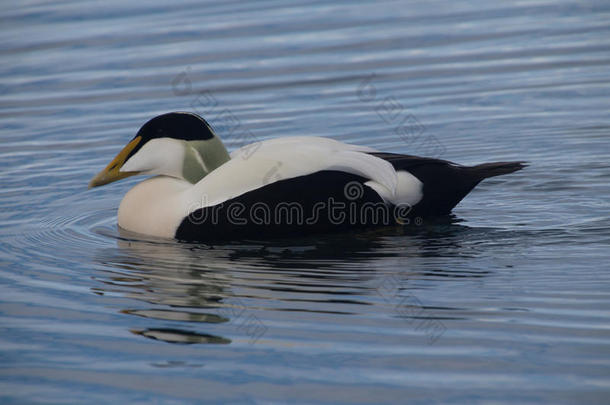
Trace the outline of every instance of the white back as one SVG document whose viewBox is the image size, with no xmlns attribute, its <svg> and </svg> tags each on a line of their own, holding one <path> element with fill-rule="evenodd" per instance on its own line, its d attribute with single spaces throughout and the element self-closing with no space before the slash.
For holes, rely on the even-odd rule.
<svg viewBox="0 0 610 405">
<path fill-rule="evenodd" d="M 280 180 L 302 176 L 325 170 L 337 170 L 362 176 L 371 179 L 385 187 L 391 194 L 395 193 L 398 180 L 396 172 L 391 164 L 381 159 L 363 152 L 373 149 L 364 147 L 342 143 L 331 139 L 314 137 L 295 137 L 293 138 L 278 138 L 243 147 L 231 154 L 232 159 L 212 172 L 193 187 L 189 194 L 205 202 L 203 206 L 215 205 L 245 193 Z"/>
</svg>

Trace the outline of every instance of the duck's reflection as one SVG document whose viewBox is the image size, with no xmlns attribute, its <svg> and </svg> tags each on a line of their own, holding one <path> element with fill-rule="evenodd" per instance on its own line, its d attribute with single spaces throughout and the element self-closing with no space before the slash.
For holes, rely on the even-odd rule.
<svg viewBox="0 0 610 405">
<path fill-rule="evenodd" d="M 203 343 L 226 344 L 231 343 L 231 340 L 223 337 L 186 331 L 185 330 L 169 328 L 150 328 L 143 330 L 132 330 L 133 333 L 139 335 L 156 340 L 162 340 L 169 343 L 187 344 L 198 343 Z"/>
<path fill-rule="evenodd" d="M 322 312 L 334 312 L 331 302 L 349 302 L 350 296 L 363 296 L 379 287 L 380 275 L 391 269 L 406 279 L 428 272 L 451 273 L 447 269 L 426 267 L 425 257 L 463 255 L 462 242 L 469 229 L 450 219 L 427 227 L 411 228 L 397 228 L 287 240 L 241 242 L 216 246 L 196 245 L 164 240 L 142 240 L 132 234 L 121 230 L 117 238 L 118 249 L 101 249 L 95 257 L 110 275 L 100 280 L 104 286 L 95 290 L 100 294 L 115 293 L 147 303 L 145 307 L 124 309 L 122 313 L 162 322 L 163 327 L 133 328 L 133 333 L 153 339 L 174 343 L 231 343 L 229 339 L 206 331 L 224 331 L 230 323 L 243 339 L 253 342 L 263 336 L 267 327 L 256 315 L 266 310 L 317 311 L 311 307 L 325 299 L 329 303 Z M 204 326 L 206 333 L 198 330 Z M 353 303 L 368 304 L 361 301 Z"/>
</svg>

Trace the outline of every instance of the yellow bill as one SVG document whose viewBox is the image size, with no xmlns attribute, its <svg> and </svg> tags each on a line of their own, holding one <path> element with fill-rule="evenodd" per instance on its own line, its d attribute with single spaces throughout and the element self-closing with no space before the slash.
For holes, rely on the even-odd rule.
<svg viewBox="0 0 610 405">
<path fill-rule="evenodd" d="M 110 163 L 89 182 L 89 188 L 100 186 L 137 174 L 139 172 L 119 172 L 130 152 L 138 145 L 141 140 L 141 136 L 137 136 L 124 147 Z"/>
</svg>

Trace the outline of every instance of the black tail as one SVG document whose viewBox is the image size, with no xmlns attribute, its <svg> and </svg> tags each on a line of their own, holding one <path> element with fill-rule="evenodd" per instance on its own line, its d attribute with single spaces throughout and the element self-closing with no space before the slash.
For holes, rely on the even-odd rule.
<svg viewBox="0 0 610 405">
<path fill-rule="evenodd" d="M 406 170 L 419 179 L 423 184 L 423 199 L 413 207 L 412 214 L 423 216 L 441 215 L 448 214 L 478 183 L 487 178 L 515 172 L 526 167 L 526 162 L 501 162 L 487 163 L 474 166 L 461 166 L 445 160 L 387 153 L 371 153 L 391 163 L 396 170 Z"/>
<path fill-rule="evenodd" d="M 474 166 L 468 168 L 468 170 L 472 172 L 473 175 L 477 177 L 479 181 L 487 178 L 511 173 L 522 169 L 528 166 L 526 162 L 495 162 L 493 163 L 487 163 Z"/>
</svg>

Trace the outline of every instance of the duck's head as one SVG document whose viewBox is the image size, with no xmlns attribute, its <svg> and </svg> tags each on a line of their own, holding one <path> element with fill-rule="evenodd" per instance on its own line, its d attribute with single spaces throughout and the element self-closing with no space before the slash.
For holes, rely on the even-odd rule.
<svg viewBox="0 0 610 405">
<path fill-rule="evenodd" d="M 95 176 L 89 183 L 90 188 L 107 184 L 136 174 L 153 175 L 164 175 L 183 179 L 195 184 L 210 172 L 230 159 L 228 152 L 222 143 L 205 120 L 198 115 L 186 112 L 172 112 L 155 117 L 144 124 L 133 138 L 102 171 Z"/>
</svg>

